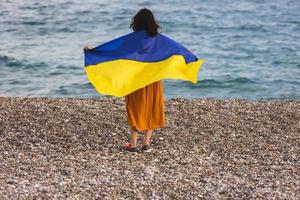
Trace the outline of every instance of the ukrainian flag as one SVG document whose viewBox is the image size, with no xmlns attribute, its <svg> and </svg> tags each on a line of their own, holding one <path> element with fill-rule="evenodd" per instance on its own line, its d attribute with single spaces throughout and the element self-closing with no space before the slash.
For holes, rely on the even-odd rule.
<svg viewBox="0 0 300 200">
<path fill-rule="evenodd" d="M 85 71 L 89 81 L 99 93 L 119 97 L 125 96 L 134 91 L 162 79 L 176 79 L 189 81 L 195 84 L 197 81 L 197 76 L 201 65 L 204 61 L 197 58 L 194 54 L 177 42 L 160 33 L 153 37 L 149 36 L 145 30 L 140 30 L 127 34 L 98 46 L 90 50 L 84 50 L 85 64 Z"/>
</svg>

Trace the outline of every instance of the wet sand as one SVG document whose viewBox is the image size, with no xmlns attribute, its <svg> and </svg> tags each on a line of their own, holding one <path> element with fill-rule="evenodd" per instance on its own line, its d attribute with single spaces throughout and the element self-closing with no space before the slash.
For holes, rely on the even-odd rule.
<svg viewBox="0 0 300 200">
<path fill-rule="evenodd" d="M 149 153 L 135 153 L 125 152 L 120 148 L 128 139 L 129 133 L 124 98 L 107 97 L 83 99 L 75 98 L 46 98 L 0 97 L 0 199 L 227 199 L 300 199 L 299 149 L 300 145 L 300 101 L 265 101 L 197 99 L 192 100 L 178 98 L 165 101 L 166 127 L 154 131 L 152 142 L 153 151 Z"/>
</svg>

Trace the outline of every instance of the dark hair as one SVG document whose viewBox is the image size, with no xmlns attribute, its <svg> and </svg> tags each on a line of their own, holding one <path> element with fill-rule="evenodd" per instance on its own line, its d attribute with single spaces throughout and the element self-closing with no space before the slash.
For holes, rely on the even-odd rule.
<svg viewBox="0 0 300 200">
<path fill-rule="evenodd" d="M 154 36 L 158 33 L 158 29 L 161 30 L 161 28 L 157 23 L 155 20 L 154 16 L 150 10 L 145 8 L 144 8 L 140 10 L 139 10 L 137 14 L 132 18 L 132 23 L 131 21 L 130 28 L 131 28 L 135 31 L 143 30 L 147 30 L 148 34 L 152 36 Z"/>
</svg>

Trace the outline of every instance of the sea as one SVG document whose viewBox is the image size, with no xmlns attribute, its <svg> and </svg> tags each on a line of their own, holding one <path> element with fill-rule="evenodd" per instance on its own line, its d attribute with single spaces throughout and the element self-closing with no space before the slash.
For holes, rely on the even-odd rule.
<svg viewBox="0 0 300 200">
<path fill-rule="evenodd" d="M 188 81 L 168 79 L 163 79 L 163 91 L 166 99 L 177 98 L 186 98 L 193 99 L 198 98 L 268 100 L 300 100 L 300 0 L 167 0 L 49 0 L 45 1 L 37 0 L 0 0 L 0 96 L 53 97 L 73 97 L 86 98 L 104 96 L 97 92 L 87 79 L 84 68 L 83 55 L 83 47 L 87 44 L 96 46 L 125 34 L 132 32 L 129 27 L 132 17 L 142 8 L 149 8 L 162 28 L 162 33 L 188 48 L 200 59 L 206 60 L 198 74 L 198 82 L 194 84 Z"/>
</svg>

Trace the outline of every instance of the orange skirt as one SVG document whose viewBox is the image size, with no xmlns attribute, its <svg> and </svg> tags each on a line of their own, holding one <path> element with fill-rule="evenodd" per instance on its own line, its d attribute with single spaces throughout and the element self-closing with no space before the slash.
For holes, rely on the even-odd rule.
<svg viewBox="0 0 300 200">
<path fill-rule="evenodd" d="M 162 79 L 151 84 L 137 90 L 125 96 L 125 100 L 127 113 L 128 124 L 136 130 L 138 131 L 151 130 L 157 128 L 161 128 L 165 127 L 165 118 L 164 105 L 163 88 Z"/>
</svg>

